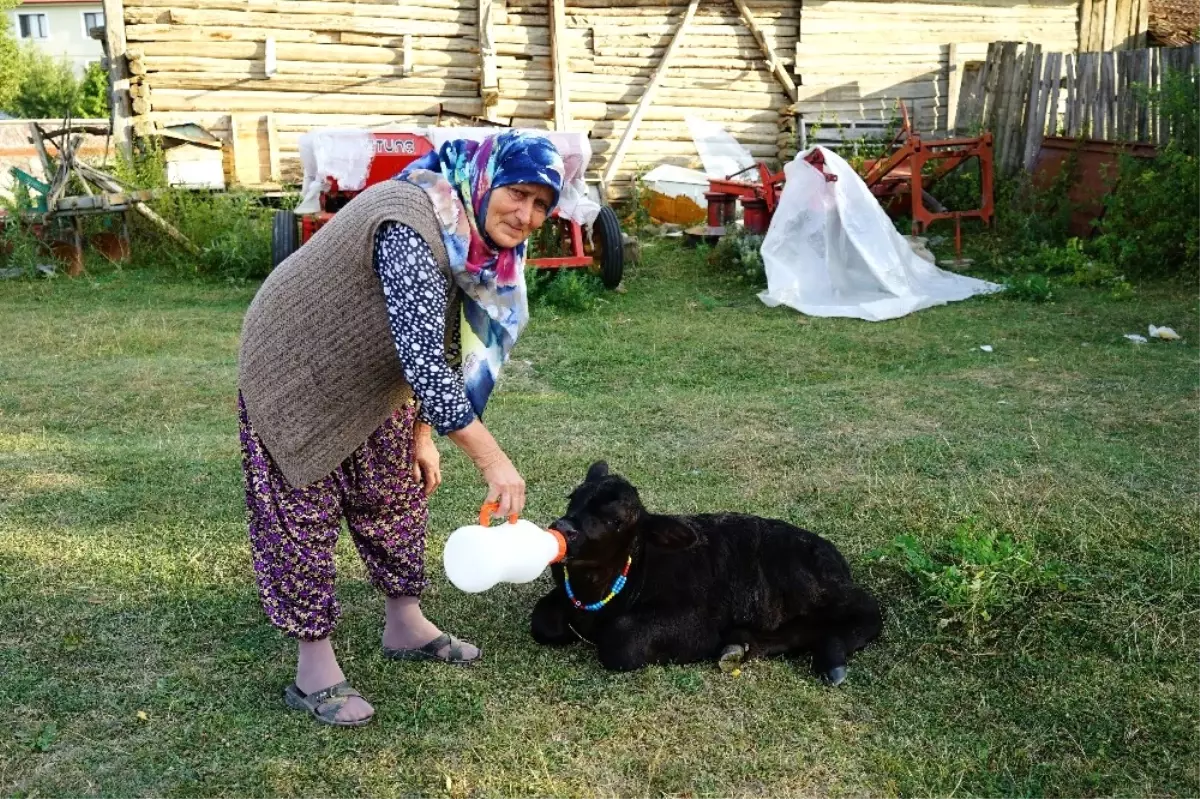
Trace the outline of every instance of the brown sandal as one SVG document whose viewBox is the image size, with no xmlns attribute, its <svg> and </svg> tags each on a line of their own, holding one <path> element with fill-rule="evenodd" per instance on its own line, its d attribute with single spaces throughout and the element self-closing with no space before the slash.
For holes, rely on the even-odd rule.
<svg viewBox="0 0 1200 799">
<path fill-rule="evenodd" d="M 340 721 L 336 719 L 337 714 L 349 698 L 363 696 L 351 686 L 347 680 L 324 689 L 307 694 L 303 693 L 294 682 L 284 692 L 285 701 L 289 708 L 305 711 L 320 723 L 338 727 L 358 727 L 367 724 L 374 718 L 374 714 L 365 718 L 352 721 Z"/>
<path fill-rule="evenodd" d="M 405 649 L 382 648 L 384 657 L 395 660 L 406 661 L 423 661 L 434 660 L 459 665 L 467 665 L 479 661 L 482 657 L 482 649 L 474 658 L 463 658 L 463 642 L 456 637 L 447 633 L 443 634 L 419 648 Z M 449 648 L 445 656 L 439 655 L 440 650 L 448 646 Z"/>
</svg>

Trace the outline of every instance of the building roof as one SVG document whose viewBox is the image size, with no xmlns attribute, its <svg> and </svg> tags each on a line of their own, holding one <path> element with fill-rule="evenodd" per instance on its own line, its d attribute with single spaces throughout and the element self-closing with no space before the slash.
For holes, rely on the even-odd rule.
<svg viewBox="0 0 1200 799">
<path fill-rule="evenodd" d="M 1151 43 L 1166 46 L 1182 46 L 1197 42 L 1197 35 L 1200 30 L 1200 0 L 1150 0 L 1149 17 L 1149 39 Z"/>
</svg>

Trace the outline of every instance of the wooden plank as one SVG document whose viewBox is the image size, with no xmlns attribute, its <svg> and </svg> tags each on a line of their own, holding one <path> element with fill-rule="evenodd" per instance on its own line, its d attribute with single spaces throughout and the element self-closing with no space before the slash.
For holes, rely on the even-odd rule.
<svg viewBox="0 0 1200 799">
<path fill-rule="evenodd" d="M 1116 140 L 1120 136 L 1116 128 L 1115 65 L 1115 52 L 1109 51 L 1101 54 L 1101 107 L 1103 114 L 1103 131 L 1102 138 L 1109 140 Z"/>
<path fill-rule="evenodd" d="M 277 41 L 276 48 L 277 58 L 280 62 L 287 61 L 326 62 L 337 64 L 394 64 L 398 67 L 402 65 L 402 54 L 392 49 L 358 45 L 311 45 Z M 183 56 L 237 59 L 264 59 L 265 47 L 263 42 L 238 42 L 198 43 L 180 42 L 147 42 L 128 49 L 129 58 L 145 56 Z M 419 65 L 440 66 L 478 67 L 478 59 L 474 54 L 467 52 L 448 52 L 424 50 L 414 50 L 414 63 Z"/>
<path fill-rule="evenodd" d="M 129 93 L 129 74 L 127 60 L 127 44 L 122 4 L 121 0 L 103 0 L 102 8 L 105 15 L 105 35 L 103 43 L 109 66 L 110 108 L 110 122 L 114 143 L 118 150 L 127 161 L 132 160 L 132 148 L 130 131 L 132 124 L 132 100 Z"/>
<path fill-rule="evenodd" d="M 275 27 L 294 30 L 372 33 L 402 35 L 406 33 L 439 36 L 477 38 L 476 20 L 465 21 L 461 19 L 438 21 L 389 15 L 367 16 L 357 13 L 336 15 L 315 13 L 318 7 L 325 5 L 317 0 L 305 0 L 298 3 L 299 10 L 282 13 L 263 11 L 231 11 L 205 7 L 200 9 L 172 8 L 169 12 L 169 21 L 173 24 L 190 25 L 270 28 Z M 162 21 L 157 16 L 149 21 Z M 372 6 L 377 9 L 386 7 Z"/>
<path fill-rule="evenodd" d="M 1051 73 L 1051 92 L 1049 102 L 1049 116 L 1047 130 L 1047 135 L 1058 136 L 1061 129 L 1060 97 L 1063 75 L 1062 77 L 1064 53 L 1054 53 L 1050 55 L 1052 60 Z"/>
<path fill-rule="evenodd" d="M 947 66 L 946 71 L 948 88 L 947 111 L 945 130 L 953 135 L 957 127 L 958 111 L 961 95 L 962 69 L 958 61 L 957 44 L 949 43 L 948 48 Z"/>
<path fill-rule="evenodd" d="M 1150 129 L 1150 141 L 1165 145 L 1164 128 L 1157 103 L 1150 105 L 1148 113 L 1148 122 Z M 1163 62 L 1163 49 L 1153 47 L 1150 51 L 1150 65 L 1151 73 L 1150 84 L 1153 90 L 1157 90 L 1161 85 Z"/>
<path fill-rule="evenodd" d="M 1067 69 L 1067 114 L 1063 124 L 1068 136 L 1073 138 L 1079 135 L 1079 110 L 1078 106 L 1079 96 L 1078 78 L 1075 73 L 1075 60 L 1079 57 L 1072 53 L 1066 53 Z"/>
<path fill-rule="evenodd" d="M 1040 144 L 1041 137 L 1039 112 L 1042 108 L 1042 97 L 1044 66 L 1045 57 L 1040 50 L 1040 46 L 1036 46 L 1031 56 L 1024 120 L 1023 126 L 1020 130 L 1021 135 L 1019 139 L 1021 148 L 1020 157 L 1014 161 L 1021 164 L 1028 172 L 1032 169 L 1032 157 L 1035 139 Z"/>
<path fill-rule="evenodd" d="M 570 71 L 567 59 L 567 48 L 563 38 L 566 26 L 565 17 L 565 0 L 550 0 L 551 12 L 550 37 L 554 79 L 553 83 L 554 115 L 555 129 L 561 131 L 569 130 L 571 121 L 570 110 Z"/>
<path fill-rule="evenodd" d="M 788 74 L 783 62 L 776 56 L 774 49 L 748 7 L 745 0 L 733 0 L 743 21 L 750 30 L 762 51 L 767 63 L 768 68 L 773 72 L 783 86 L 785 91 L 793 102 L 797 100 L 797 92 L 796 85 Z"/>
<path fill-rule="evenodd" d="M 985 60 L 979 72 L 972 123 L 978 125 L 983 130 L 992 130 L 991 116 L 994 110 L 995 100 L 995 93 L 1003 47 L 1002 43 L 997 42 L 989 44 Z"/>
<path fill-rule="evenodd" d="M 631 120 L 623 134 L 611 161 L 605 171 L 602 183 L 606 186 L 611 184 L 625 152 L 636 133 L 639 122 L 652 102 L 660 82 L 665 75 L 673 55 L 683 40 L 689 23 L 694 16 L 700 0 L 690 0 L 687 10 L 672 40 L 671 44 L 659 64 L 634 112 Z"/>
<path fill-rule="evenodd" d="M 1016 42 L 1005 42 L 1000 68 L 1000 82 L 998 88 L 999 97 L 996 105 L 995 120 L 995 128 L 996 140 L 995 147 L 996 163 L 999 170 L 1003 171 L 1004 157 L 1011 132 L 1011 120 L 1014 113 L 1016 86 L 1019 85 L 1022 54 L 1019 50 L 1020 45 Z"/>
<path fill-rule="evenodd" d="M 1050 106 L 1051 84 L 1051 77 L 1054 67 L 1054 54 L 1039 53 L 1035 61 L 1034 73 L 1036 90 L 1031 90 L 1030 108 L 1032 112 L 1027 122 L 1027 134 L 1024 153 L 1024 167 L 1027 172 L 1031 172 L 1045 134 L 1046 118 Z"/>
<path fill-rule="evenodd" d="M 1100 59 L 1101 53 L 1088 53 L 1087 64 L 1087 70 L 1085 87 L 1086 91 L 1086 109 L 1085 136 L 1092 138 L 1101 138 L 1103 129 L 1103 115 L 1100 106 L 1100 93 L 1099 89 L 1100 69 Z"/>
<path fill-rule="evenodd" d="M 1148 48 L 1149 11 L 1151 0 L 1142 0 L 1139 4 L 1139 12 L 1136 32 L 1137 34 L 1137 42 L 1136 46 L 1139 48 Z"/>
<path fill-rule="evenodd" d="M 325 0 L 138 0 L 137 4 L 125 3 L 125 22 L 143 19 L 163 10 L 203 10 L 213 12 L 228 12 L 275 15 L 281 18 L 312 15 L 346 18 L 385 18 L 395 20 L 467 23 L 473 23 L 474 13 L 457 6 L 453 8 L 436 8 L 407 2 L 403 3 L 344 2 Z"/>
<path fill-rule="evenodd" d="M 485 114 L 489 120 L 496 121 L 495 106 L 500 98 L 494 37 L 495 31 L 495 14 L 492 0 L 479 0 L 477 22 L 477 37 L 480 55 L 480 95 Z"/>
<path fill-rule="evenodd" d="M 271 182 L 280 182 L 281 178 L 280 151 L 279 136 L 274 113 L 269 111 L 266 115 L 266 122 L 268 146 L 269 178 Z"/>
</svg>

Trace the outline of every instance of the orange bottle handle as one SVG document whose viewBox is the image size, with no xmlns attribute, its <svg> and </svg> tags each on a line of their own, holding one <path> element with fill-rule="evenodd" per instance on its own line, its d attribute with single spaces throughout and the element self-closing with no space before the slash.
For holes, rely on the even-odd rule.
<svg viewBox="0 0 1200 799">
<path fill-rule="evenodd" d="M 500 505 L 497 501 L 490 503 L 486 503 L 480 508 L 479 524 L 484 527 L 489 526 L 492 515 L 499 510 Z M 518 514 L 510 514 L 508 517 L 508 522 L 514 524 L 518 521 Z"/>
</svg>

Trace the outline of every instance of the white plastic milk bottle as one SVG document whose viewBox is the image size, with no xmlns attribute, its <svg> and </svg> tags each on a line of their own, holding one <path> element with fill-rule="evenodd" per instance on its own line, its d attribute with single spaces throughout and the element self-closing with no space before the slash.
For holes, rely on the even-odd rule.
<svg viewBox="0 0 1200 799">
<path fill-rule="evenodd" d="M 485 506 L 481 512 L 479 524 L 460 527 L 450 535 L 444 548 L 443 562 L 446 575 L 456 587 L 467 593 L 476 593 L 488 590 L 499 582 L 524 583 L 534 580 L 552 563 L 560 561 L 564 557 L 566 549 L 565 539 L 559 531 L 543 529 L 529 521 L 510 516 L 507 522 L 495 527 L 487 526 L 493 507 Z"/>
</svg>

